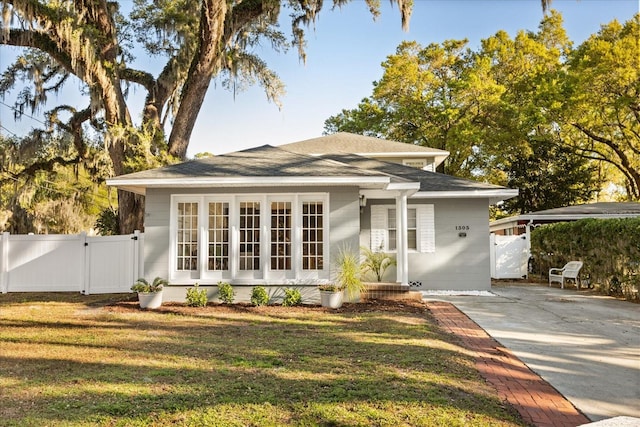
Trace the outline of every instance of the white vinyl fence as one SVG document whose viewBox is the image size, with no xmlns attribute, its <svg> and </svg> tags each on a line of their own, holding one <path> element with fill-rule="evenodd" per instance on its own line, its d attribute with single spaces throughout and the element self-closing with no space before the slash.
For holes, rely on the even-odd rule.
<svg viewBox="0 0 640 427">
<path fill-rule="evenodd" d="M 90 237 L 83 233 L 78 235 L 14 235 L 3 233 L 0 240 L 0 292 L 49 292 L 72 291 L 88 294 L 95 294 L 128 292 L 136 279 L 143 276 L 143 258 L 144 234 L 137 231 L 132 235 Z"/>
<path fill-rule="evenodd" d="M 491 233 L 490 246 L 491 272 L 491 277 L 495 279 L 520 279 L 528 276 L 528 264 L 530 251 L 529 242 L 526 234 L 520 235 L 503 236 Z"/>
</svg>

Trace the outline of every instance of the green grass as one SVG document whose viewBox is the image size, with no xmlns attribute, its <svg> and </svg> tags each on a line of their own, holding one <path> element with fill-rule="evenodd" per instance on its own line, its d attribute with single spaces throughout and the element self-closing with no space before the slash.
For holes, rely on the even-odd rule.
<svg viewBox="0 0 640 427">
<path fill-rule="evenodd" d="M 126 300 L 131 296 L 83 296 L 72 294 L 0 294 L 0 423 L 4 426 L 165 426 L 258 426 L 281 425 L 322 426 L 403 426 L 524 425 L 513 409 L 502 404 L 474 369 L 473 359 L 436 328 L 425 309 L 405 304 L 383 310 L 331 311 L 317 307 L 279 307 L 213 306 L 194 308 L 171 305 L 157 312 L 140 311 L 134 303 L 111 304 L 115 299 Z"/>
</svg>

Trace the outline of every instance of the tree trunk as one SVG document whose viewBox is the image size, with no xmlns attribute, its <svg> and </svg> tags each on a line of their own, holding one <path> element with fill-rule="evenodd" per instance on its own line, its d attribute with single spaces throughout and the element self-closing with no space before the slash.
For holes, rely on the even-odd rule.
<svg viewBox="0 0 640 427">
<path fill-rule="evenodd" d="M 222 50 L 222 43 L 224 32 L 224 25 L 227 13 L 227 2 L 223 0 L 205 0 L 202 5 L 200 23 L 199 48 L 192 62 L 187 82 L 183 90 L 179 109 L 176 115 L 169 140 L 169 153 L 181 159 L 185 159 L 190 137 L 208 88 L 215 70 L 219 67 L 219 61 Z"/>
<path fill-rule="evenodd" d="M 135 230 L 144 231 L 144 196 L 139 195 L 123 190 L 118 190 L 118 206 L 120 229 L 120 234 L 132 234 Z"/>
</svg>

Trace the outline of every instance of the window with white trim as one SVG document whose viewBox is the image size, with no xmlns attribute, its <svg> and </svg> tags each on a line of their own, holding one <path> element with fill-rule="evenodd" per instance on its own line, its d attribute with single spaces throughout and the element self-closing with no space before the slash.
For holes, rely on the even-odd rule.
<svg viewBox="0 0 640 427">
<path fill-rule="evenodd" d="M 414 208 L 407 208 L 407 229 L 408 249 L 411 250 L 417 251 L 417 210 Z M 397 251 L 396 208 L 389 208 L 387 216 L 388 244 L 387 246 L 389 251 Z"/>
<path fill-rule="evenodd" d="M 240 249 L 239 258 L 239 270 L 260 270 L 260 242 L 261 238 L 260 234 L 260 202 L 241 202 L 239 214 Z"/>
<path fill-rule="evenodd" d="M 208 256 L 207 269 L 210 271 L 225 271 L 229 270 L 230 243 L 229 224 L 229 202 L 211 202 L 208 206 Z"/>
<path fill-rule="evenodd" d="M 176 270 L 180 271 L 190 271 L 197 270 L 198 266 L 198 203 L 188 202 L 182 202 L 177 204 L 177 234 L 176 238 L 177 246 Z"/>
<path fill-rule="evenodd" d="M 225 194 L 173 195 L 171 199 L 170 254 L 171 266 L 170 279 L 177 280 L 279 280 L 299 278 L 308 280 L 329 278 L 329 270 L 325 262 L 328 244 L 328 193 L 302 193 L 298 194 L 247 194 L 239 195 Z"/>
<path fill-rule="evenodd" d="M 434 204 L 421 204 L 419 205 L 409 205 L 407 211 L 407 242 L 409 250 L 424 253 L 435 252 L 435 229 Z M 397 251 L 397 237 L 398 231 L 396 228 L 397 221 L 395 205 L 371 205 L 371 249 L 392 252 Z"/>
<path fill-rule="evenodd" d="M 291 270 L 292 266 L 291 262 L 292 260 L 291 236 L 292 230 L 292 211 L 291 202 L 279 201 L 273 201 L 271 204 L 271 245 L 270 264 L 272 270 Z"/>
<path fill-rule="evenodd" d="M 303 202 L 302 207 L 302 247 L 303 251 L 302 258 L 302 266 L 303 270 L 322 270 L 324 267 L 324 228 L 323 219 L 324 211 L 322 202 Z"/>
</svg>

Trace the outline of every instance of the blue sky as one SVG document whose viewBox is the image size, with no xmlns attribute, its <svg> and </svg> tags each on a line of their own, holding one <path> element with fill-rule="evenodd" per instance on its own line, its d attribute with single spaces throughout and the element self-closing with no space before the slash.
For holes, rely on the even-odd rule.
<svg viewBox="0 0 640 427">
<path fill-rule="evenodd" d="M 214 82 L 209 89 L 190 142 L 189 155 L 206 151 L 218 154 L 266 144 L 276 145 L 321 136 L 325 119 L 345 108 L 354 108 L 361 99 L 372 94 L 372 82 L 382 77 L 381 63 L 404 40 L 415 40 L 421 44 L 438 43 L 448 39 L 468 39 L 470 48 L 477 48 L 482 40 L 503 29 L 513 36 L 520 30 L 536 31 L 543 16 L 539 0 L 415 0 L 409 32 L 402 31 L 399 11 L 385 0 L 381 1 L 382 13 L 377 21 L 373 21 L 363 0 L 355 0 L 341 9 L 332 10 L 325 6 L 315 25 L 307 31 L 307 63 L 301 63 L 295 50 L 278 54 L 266 47 L 260 54 L 285 83 L 287 93 L 282 99 L 282 109 L 267 101 L 262 88 L 256 87 L 234 94 L 220 87 L 219 82 Z M 562 13 L 569 38 L 578 44 L 612 20 L 626 21 L 639 11 L 639 0 L 553 0 L 552 7 Z M 38 126 L 25 117 L 20 123 L 13 123 L 11 111 L 0 104 L 0 117 L 3 126 L 16 133 L 23 133 L 26 126 Z M 132 114 L 138 114 L 140 108 L 136 106 L 144 95 L 141 90 L 132 94 Z M 286 11 L 281 17 L 282 29 L 288 33 L 289 22 Z M 152 69 L 152 65 L 138 60 L 137 66 Z M 9 64 L 3 59 L 0 66 L 3 70 Z M 7 48 L 0 52 L 7 59 Z M 3 102 L 10 103 L 12 99 L 6 98 Z M 68 102 L 64 99 L 53 102 Z"/>
</svg>

